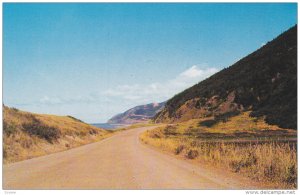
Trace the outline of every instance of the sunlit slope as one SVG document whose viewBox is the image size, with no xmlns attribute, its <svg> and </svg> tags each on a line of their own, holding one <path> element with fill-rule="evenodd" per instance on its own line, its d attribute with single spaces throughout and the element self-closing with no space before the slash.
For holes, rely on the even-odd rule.
<svg viewBox="0 0 300 195">
<path fill-rule="evenodd" d="M 192 119 L 229 114 L 235 115 L 244 111 L 251 111 L 251 116 L 265 116 L 266 123 L 278 125 L 283 128 L 288 128 L 297 129 L 297 25 L 290 29 L 248 56 L 240 60 L 230 67 L 226 68 L 207 79 L 176 95 L 167 102 L 164 109 L 153 118 L 157 122 L 180 122 Z"/>
<path fill-rule="evenodd" d="M 41 114 L 35 114 L 4 106 L 3 109 L 3 149 L 4 161 L 5 163 L 18 161 L 67 149 L 100 140 L 106 137 L 110 134 L 108 131 L 92 126 L 70 116 L 60 116 Z"/>
</svg>

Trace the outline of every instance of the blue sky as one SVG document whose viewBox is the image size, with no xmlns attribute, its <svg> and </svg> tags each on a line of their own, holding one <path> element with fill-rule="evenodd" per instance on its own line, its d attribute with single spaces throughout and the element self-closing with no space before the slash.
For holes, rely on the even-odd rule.
<svg viewBox="0 0 300 195">
<path fill-rule="evenodd" d="M 3 100 L 6 105 L 33 112 L 63 115 L 72 115 L 87 122 L 104 122 L 112 116 L 134 106 L 147 103 L 165 101 L 177 93 L 226 67 L 259 48 L 264 44 L 297 23 L 297 4 L 293 3 L 287 4 L 206 4 L 202 3 L 182 4 L 94 4 L 45 4 L 39 4 L 3 3 Z"/>
</svg>

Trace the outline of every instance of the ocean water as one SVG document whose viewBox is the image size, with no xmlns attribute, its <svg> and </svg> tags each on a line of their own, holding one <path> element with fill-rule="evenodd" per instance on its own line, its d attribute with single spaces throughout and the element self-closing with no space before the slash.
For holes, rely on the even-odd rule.
<svg viewBox="0 0 300 195">
<path fill-rule="evenodd" d="M 125 126 L 127 125 L 121 124 L 117 124 L 103 123 L 94 123 L 96 124 L 91 124 L 91 125 L 105 129 L 110 130 Z"/>
</svg>

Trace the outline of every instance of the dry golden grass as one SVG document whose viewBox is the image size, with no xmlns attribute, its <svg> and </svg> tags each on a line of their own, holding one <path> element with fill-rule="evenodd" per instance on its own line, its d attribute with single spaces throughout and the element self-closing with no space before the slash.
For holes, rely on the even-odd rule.
<svg viewBox="0 0 300 195">
<path fill-rule="evenodd" d="M 9 163 L 23 160 L 43 155 L 65 150 L 85 144 L 101 140 L 113 134 L 103 129 L 98 128 L 82 122 L 74 118 L 67 116 L 60 116 L 41 114 L 35 114 L 18 110 L 13 108 L 4 107 L 3 116 L 4 127 L 3 136 L 3 151 L 4 163 Z"/>
<path fill-rule="evenodd" d="M 193 120 L 170 126 L 157 128 L 153 130 L 144 132 L 139 138 L 145 143 L 161 149 L 189 159 L 195 159 L 223 167 L 244 175 L 256 180 L 272 184 L 278 188 L 296 188 L 297 178 L 297 167 L 296 136 L 296 130 L 282 129 L 267 124 L 261 119 L 250 118 L 247 112 L 231 118 L 225 122 L 220 122 L 210 127 L 200 126 L 201 122 L 210 119 Z"/>
</svg>

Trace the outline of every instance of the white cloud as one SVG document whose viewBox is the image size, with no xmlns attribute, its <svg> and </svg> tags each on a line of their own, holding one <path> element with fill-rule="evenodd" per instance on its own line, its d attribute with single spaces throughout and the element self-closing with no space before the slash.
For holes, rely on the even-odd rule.
<svg viewBox="0 0 300 195">
<path fill-rule="evenodd" d="M 133 85 L 120 85 L 115 88 L 104 91 L 103 94 L 105 96 L 115 98 L 122 99 L 126 101 L 134 101 L 135 105 L 140 104 L 154 102 L 164 101 L 170 98 L 176 94 L 189 87 L 197 83 L 210 76 L 218 71 L 218 69 L 214 68 L 201 69 L 195 65 L 194 65 L 181 73 L 173 79 L 167 81 L 162 83 L 153 83 L 146 85 L 135 84 Z"/>
<path fill-rule="evenodd" d="M 66 97 L 52 97 L 46 96 L 42 97 L 39 101 L 39 104 L 46 105 L 57 105 L 66 104 L 83 103 L 89 103 L 97 101 L 98 97 L 94 95 L 87 95 L 89 96 L 84 96 Z"/>
<path fill-rule="evenodd" d="M 199 70 L 195 64 L 194 66 L 193 66 L 180 74 L 180 76 L 191 78 L 198 77 L 202 74 L 203 74 L 203 72 L 200 68 Z"/>
<path fill-rule="evenodd" d="M 43 104 L 61 104 L 62 102 L 62 100 L 61 99 L 56 97 L 50 98 L 48 96 L 44 96 L 44 97 L 40 99 L 40 103 Z"/>
<path fill-rule="evenodd" d="M 53 96 L 46 94 L 36 102 L 29 103 L 20 107 L 26 109 L 31 106 L 31 110 L 40 113 L 58 114 L 65 115 L 71 115 L 87 122 L 95 122 L 108 120 L 110 117 L 118 113 L 123 112 L 131 107 L 147 103 L 156 102 L 161 102 L 169 99 L 176 94 L 212 75 L 219 70 L 215 68 L 210 68 L 202 69 L 195 65 L 178 74 L 172 79 L 167 80 L 163 82 L 155 82 L 148 84 L 143 84 L 137 83 L 132 85 L 126 84 L 117 86 L 113 88 L 102 91 L 95 91 L 89 94 L 84 94 L 76 96 L 69 94 L 69 96 Z"/>
</svg>

